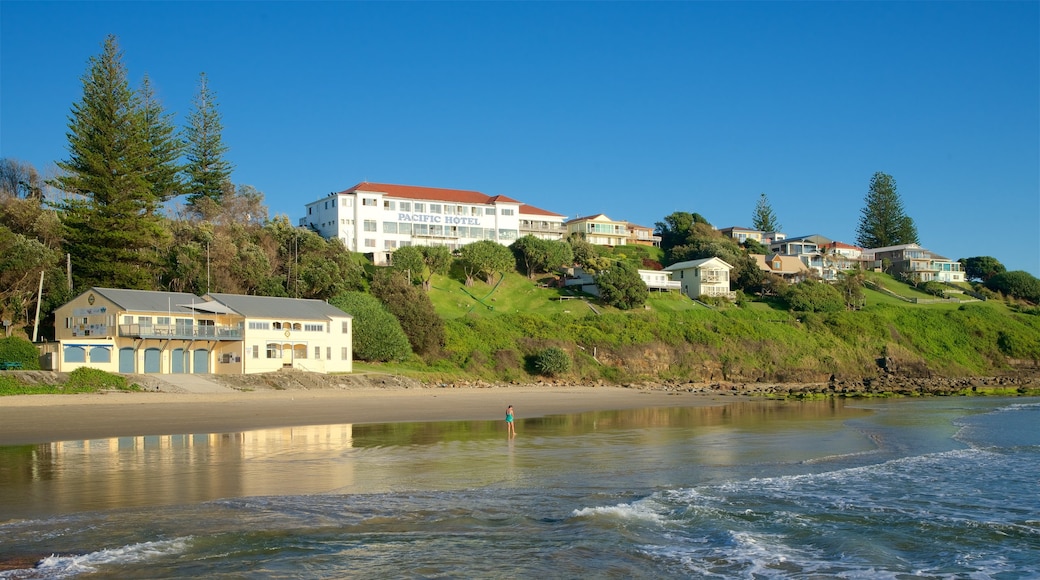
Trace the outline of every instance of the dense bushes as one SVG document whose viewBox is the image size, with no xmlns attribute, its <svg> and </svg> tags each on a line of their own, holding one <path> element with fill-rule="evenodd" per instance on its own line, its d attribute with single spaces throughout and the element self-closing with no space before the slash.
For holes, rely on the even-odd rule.
<svg viewBox="0 0 1040 580">
<path fill-rule="evenodd" d="M 24 339 L 12 336 L 0 339 L 0 361 L 7 362 L 16 362 L 21 363 L 22 368 L 26 370 L 36 370 L 40 369 L 39 362 L 39 351 L 32 343 Z"/>
<path fill-rule="evenodd" d="M 345 292 L 333 298 L 330 303 L 353 317 L 352 327 L 353 331 L 352 346 L 353 357 L 359 360 L 381 362 L 405 360 L 411 353 L 411 347 L 398 319 L 393 316 L 379 300 L 370 294 L 359 292 Z"/>
</svg>

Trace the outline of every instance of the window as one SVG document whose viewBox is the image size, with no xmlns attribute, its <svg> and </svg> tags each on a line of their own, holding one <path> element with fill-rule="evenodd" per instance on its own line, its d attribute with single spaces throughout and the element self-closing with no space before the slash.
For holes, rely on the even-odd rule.
<svg viewBox="0 0 1040 580">
<path fill-rule="evenodd" d="M 280 330 L 281 328 L 281 323 L 279 322 L 273 322 L 272 325 L 275 330 Z"/>
<path fill-rule="evenodd" d="M 402 223 L 398 223 L 398 233 L 403 234 L 410 235 L 412 232 L 412 224 L 408 223 Z"/>
<path fill-rule="evenodd" d="M 281 350 L 281 346 L 276 343 L 267 343 L 266 348 L 266 359 L 278 359 L 282 358 Z"/>
<path fill-rule="evenodd" d="M 510 216 L 514 215 L 514 210 L 509 208 L 503 208 L 501 211 L 500 215 L 506 216 Z"/>
<path fill-rule="evenodd" d="M 300 331 L 304 328 L 303 327 L 301 323 L 293 323 L 292 326 L 292 330 L 296 331 Z M 288 327 L 288 323 L 287 322 L 286 327 Z"/>
<path fill-rule="evenodd" d="M 405 212 L 410 212 L 411 210 L 411 202 L 407 202 L 401 201 L 403 202 L 399 202 L 399 205 L 400 211 Z"/>
<path fill-rule="evenodd" d="M 312 215 L 312 213 L 313 207 L 308 207 L 308 215 Z"/>
<path fill-rule="evenodd" d="M 394 240 L 384 240 L 384 249 L 387 250 L 391 250 L 396 249 L 398 243 Z"/>
<path fill-rule="evenodd" d="M 413 234 L 416 235 L 424 236 L 429 234 L 429 226 L 426 224 L 413 224 Z"/>
<path fill-rule="evenodd" d="M 485 208 L 485 215 L 495 215 L 495 208 L 491 207 L 487 207 L 489 208 Z"/>
<path fill-rule="evenodd" d="M 377 222 L 374 220 L 364 220 L 363 228 L 365 232 L 373 232 L 377 231 Z"/>
<path fill-rule="evenodd" d="M 368 206 L 373 207 L 377 206 L 377 200 L 373 198 L 362 198 L 362 205 L 364 206 Z"/>
<path fill-rule="evenodd" d="M 64 350 L 64 362 L 85 362 L 86 352 L 84 348 L 75 346 L 67 346 Z"/>
<path fill-rule="evenodd" d="M 258 359 L 259 357 L 259 345 L 253 345 L 251 351 L 252 349 L 252 358 L 254 359 Z"/>
<path fill-rule="evenodd" d="M 157 317 L 156 322 L 159 325 L 169 325 L 170 323 L 170 318 L 168 317 L 163 317 L 159 316 L 161 317 Z"/>
<path fill-rule="evenodd" d="M 123 324 L 133 324 L 133 316 L 124 316 L 123 319 Z"/>
<path fill-rule="evenodd" d="M 443 213 L 446 215 L 454 215 L 455 211 L 454 206 L 446 205 L 443 208 Z"/>
<path fill-rule="evenodd" d="M 392 222 L 386 221 L 388 222 L 383 222 L 383 233 L 392 234 L 398 234 L 398 226 L 397 222 Z"/>
<path fill-rule="evenodd" d="M 350 329 L 350 325 L 349 321 L 345 320 L 343 321 L 342 322 L 342 333 L 345 334 L 349 333 Z"/>
<path fill-rule="evenodd" d="M 315 332 L 320 332 L 324 330 L 324 324 L 304 324 L 304 331 Z"/>
<path fill-rule="evenodd" d="M 91 362 L 100 363 L 107 363 L 111 361 L 111 352 L 108 347 L 92 347 L 89 352 L 90 360 Z"/>
<path fill-rule="evenodd" d="M 349 351 L 348 347 L 341 347 L 341 360 L 349 360 Z"/>
<path fill-rule="evenodd" d="M 314 349 L 314 358 L 319 361 L 321 357 L 320 346 L 315 346 Z"/>
<path fill-rule="evenodd" d="M 376 246 L 376 240 L 374 239 L 366 238 L 364 241 L 364 246 L 367 248 L 375 248 Z"/>
<path fill-rule="evenodd" d="M 440 225 L 430 225 L 430 236 L 444 236 L 444 227 Z"/>
<path fill-rule="evenodd" d="M 392 211 L 395 210 L 395 205 L 396 205 L 394 201 L 386 200 L 384 200 L 383 206 L 385 211 L 386 210 Z"/>
<path fill-rule="evenodd" d="M 470 214 L 473 216 L 479 216 L 483 214 L 483 208 L 479 207 L 470 207 L 471 210 Z"/>
<path fill-rule="evenodd" d="M 271 326 L 271 322 L 250 321 L 248 324 L 248 328 L 251 330 L 270 330 Z M 280 323 L 274 323 L 277 325 Z M 280 326 L 276 326 L 277 329 Z"/>
<path fill-rule="evenodd" d="M 331 360 L 332 359 L 331 352 L 331 347 L 327 347 L 326 354 L 326 358 L 327 360 Z"/>
</svg>

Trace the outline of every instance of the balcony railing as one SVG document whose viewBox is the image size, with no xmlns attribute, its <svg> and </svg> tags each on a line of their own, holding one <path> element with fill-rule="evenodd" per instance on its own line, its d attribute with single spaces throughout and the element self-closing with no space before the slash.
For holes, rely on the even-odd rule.
<svg viewBox="0 0 1040 580">
<path fill-rule="evenodd" d="M 209 326 L 193 326 L 189 327 L 172 325 L 156 325 L 122 324 L 118 326 L 119 336 L 124 337 L 143 338 L 178 339 L 189 340 L 196 339 L 219 340 L 242 340 L 242 328 L 223 325 Z"/>
</svg>

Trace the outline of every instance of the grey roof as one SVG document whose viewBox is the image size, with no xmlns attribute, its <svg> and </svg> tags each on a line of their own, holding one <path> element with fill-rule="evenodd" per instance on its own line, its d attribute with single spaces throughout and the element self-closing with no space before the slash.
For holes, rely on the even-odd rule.
<svg viewBox="0 0 1040 580">
<path fill-rule="evenodd" d="M 191 313 L 190 304 L 205 302 L 202 298 L 190 293 L 105 288 L 94 287 L 89 291 L 100 295 L 116 304 L 122 309 L 126 311 Z"/>
<path fill-rule="evenodd" d="M 344 318 L 352 316 L 322 300 L 256 296 L 216 293 L 211 293 L 205 296 L 225 305 L 240 315 L 257 318 L 286 318 L 300 320 L 327 320 L 334 317 Z"/>
<path fill-rule="evenodd" d="M 715 260 L 732 269 L 732 265 L 717 257 L 710 257 L 701 259 L 676 263 L 664 268 L 665 271 L 675 271 L 687 269 L 696 268 L 708 262 Z"/>
</svg>

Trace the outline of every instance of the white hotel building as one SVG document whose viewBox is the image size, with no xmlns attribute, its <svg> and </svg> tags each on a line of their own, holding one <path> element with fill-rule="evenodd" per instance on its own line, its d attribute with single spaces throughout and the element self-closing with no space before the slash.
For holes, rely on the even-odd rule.
<svg viewBox="0 0 1040 580">
<path fill-rule="evenodd" d="M 300 219 L 299 226 L 312 228 L 327 239 L 340 238 L 349 250 L 372 255 L 373 263 L 380 265 L 388 263 L 390 254 L 397 248 L 412 245 L 445 246 L 452 250 L 480 240 L 491 240 L 507 245 L 528 233 L 551 239 L 562 239 L 564 216 L 536 208 L 502 195 L 492 196 L 472 191 L 362 182 L 353 187 L 308 204 L 305 217 Z"/>
</svg>

